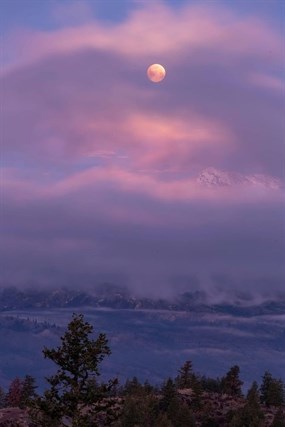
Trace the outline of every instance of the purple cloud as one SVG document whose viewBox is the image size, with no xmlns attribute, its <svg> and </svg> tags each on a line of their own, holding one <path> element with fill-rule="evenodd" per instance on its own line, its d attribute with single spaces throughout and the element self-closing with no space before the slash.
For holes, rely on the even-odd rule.
<svg viewBox="0 0 285 427">
<path fill-rule="evenodd" d="M 31 281 L 53 286 L 64 284 L 91 286 L 95 280 L 126 281 L 138 292 L 142 287 L 149 292 L 167 292 L 178 277 L 195 277 L 202 287 L 213 282 L 213 275 L 236 277 L 229 281 L 234 288 L 250 281 L 253 289 L 273 281 L 279 290 L 284 276 L 282 253 L 284 246 L 284 220 L 281 213 L 284 200 L 283 138 L 282 111 L 284 107 L 284 83 L 279 76 L 282 66 L 282 44 L 279 36 L 266 23 L 254 18 L 241 19 L 229 10 L 218 8 L 214 14 L 206 7 L 185 7 L 176 11 L 160 5 L 137 8 L 124 22 L 110 26 L 95 21 L 75 27 L 65 27 L 47 33 L 27 31 L 6 41 L 12 54 L 1 75 L 3 144 L 5 199 L 2 255 L 4 263 L 2 283 L 26 284 Z M 167 67 L 167 77 L 161 85 L 154 85 L 147 80 L 145 73 L 149 64 L 158 61 Z M 217 171 L 217 181 L 207 185 L 200 180 L 211 167 Z"/>
</svg>

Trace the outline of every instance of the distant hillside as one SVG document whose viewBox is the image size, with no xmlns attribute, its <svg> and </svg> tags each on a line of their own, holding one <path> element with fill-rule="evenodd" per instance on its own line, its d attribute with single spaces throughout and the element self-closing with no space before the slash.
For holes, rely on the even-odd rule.
<svg viewBox="0 0 285 427">
<path fill-rule="evenodd" d="M 163 299 L 139 298 L 134 296 L 125 288 L 109 284 L 105 284 L 96 287 L 92 292 L 62 288 L 54 290 L 40 290 L 32 289 L 22 290 L 12 287 L 3 288 L 0 292 L 0 311 L 6 311 L 26 309 L 73 308 L 77 308 L 87 306 L 99 308 L 104 307 L 118 309 L 143 309 L 162 310 L 219 313 L 230 314 L 238 316 L 252 316 L 270 314 L 285 314 L 285 296 L 281 295 L 275 299 L 269 299 L 262 302 L 256 302 L 248 296 L 237 296 L 229 303 L 225 301 L 218 303 L 211 303 L 205 293 L 197 291 L 195 292 L 186 292 L 176 296 L 171 299 Z"/>
</svg>

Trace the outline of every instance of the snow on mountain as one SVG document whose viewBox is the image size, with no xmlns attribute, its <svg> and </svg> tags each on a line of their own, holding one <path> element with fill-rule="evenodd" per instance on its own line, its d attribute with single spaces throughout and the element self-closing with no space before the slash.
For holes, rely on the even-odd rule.
<svg viewBox="0 0 285 427">
<path fill-rule="evenodd" d="M 280 189 L 282 186 L 281 181 L 274 177 L 262 174 L 245 175 L 238 173 L 234 172 L 230 172 L 219 170 L 211 167 L 206 169 L 201 172 L 197 179 L 198 183 L 204 186 L 209 187 L 218 187 L 241 186 L 256 186 L 265 188 L 270 189 Z"/>
</svg>

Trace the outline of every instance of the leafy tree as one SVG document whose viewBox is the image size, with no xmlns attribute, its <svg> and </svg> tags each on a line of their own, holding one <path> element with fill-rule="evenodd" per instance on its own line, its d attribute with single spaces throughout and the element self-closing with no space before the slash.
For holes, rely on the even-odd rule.
<svg viewBox="0 0 285 427">
<path fill-rule="evenodd" d="M 221 380 L 220 378 L 210 378 L 205 376 L 201 376 L 203 377 L 200 377 L 200 383 L 203 391 L 219 393 L 222 391 Z"/>
<path fill-rule="evenodd" d="M 195 378 L 195 374 L 193 373 L 192 362 L 188 360 L 184 364 L 179 370 L 178 372 L 178 376 L 176 378 L 176 383 L 178 388 L 183 389 L 191 388 L 193 383 L 193 379 Z"/>
<path fill-rule="evenodd" d="M 124 394 L 129 395 L 134 395 L 141 394 L 143 389 L 143 387 L 136 376 L 134 376 L 131 380 L 127 379 L 123 392 Z"/>
<path fill-rule="evenodd" d="M 195 409 L 200 409 L 202 405 L 202 399 L 203 391 L 201 383 L 199 379 L 195 377 L 193 377 L 192 382 L 192 386 L 193 394 L 192 399 L 192 404 Z"/>
<path fill-rule="evenodd" d="M 139 426 L 143 425 L 144 421 L 144 409 L 140 403 L 138 399 L 128 396 L 125 400 L 121 416 L 121 420 L 120 425 L 123 427 L 128 427 Z"/>
<path fill-rule="evenodd" d="M 37 387 L 35 382 L 35 378 L 29 375 L 26 375 L 23 380 L 22 383 L 21 405 L 21 407 L 25 407 L 29 404 L 30 400 L 34 399 L 36 397 L 36 393 L 35 391 Z"/>
<path fill-rule="evenodd" d="M 273 378 L 270 372 L 268 371 L 266 371 L 263 376 L 262 379 L 262 383 L 260 388 L 261 392 L 261 402 L 265 404 L 267 404 L 267 403 L 269 400 L 268 394 L 270 386 L 273 380 Z"/>
<path fill-rule="evenodd" d="M 157 416 L 158 411 L 158 407 L 157 400 L 153 395 L 148 395 L 142 396 L 138 395 L 132 396 L 128 395 L 125 399 L 122 412 L 120 419 L 119 425 L 123 427 L 129 427 L 140 426 L 144 427 L 156 425 L 155 421 Z"/>
<path fill-rule="evenodd" d="M 258 409 L 247 404 L 245 406 L 237 410 L 234 415 L 229 424 L 230 427 L 258 427 L 262 426 L 262 422 L 264 418 L 262 411 Z"/>
<path fill-rule="evenodd" d="M 178 388 L 183 389 L 191 388 L 193 391 L 193 405 L 197 410 L 201 405 L 201 401 L 203 390 L 202 385 L 200 379 L 193 371 L 192 362 L 188 360 L 183 365 L 178 372 L 178 375 L 176 379 L 176 383 Z"/>
<path fill-rule="evenodd" d="M 260 406 L 260 398 L 258 386 L 255 380 L 252 385 L 248 391 L 246 399 L 246 404 L 236 412 L 236 414 L 233 419 L 231 425 L 238 426 L 242 427 L 247 425 L 254 427 L 259 427 L 262 423 L 264 416 Z"/>
<path fill-rule="evenodd" d="M 65 426 L 80 427 L 95 426 L 99 417 L 102 425 L 115 415 L 111 409 L 112 401 L 107 397 L 117 381 L 111 381 L 106 384 L 96 382 L 99 374 L 99 366 L 103 359 L 111 353 L 105 334 L 100 334 L 96 340 L 89 338 L 93 331 L 92 325 L 85 321 L 82 314 L 74 314 L 71 321 L 68 325 L 67 330 L 61 339 L 61 345 L 53 349 L 44 348 L 43 352 L 44 356 L 54 362 L 58 367 L 56 374 L 46 379 L 51 387 L 44 392 L 43 396 L 35 398 L 31 406 L 32 418 L 37 420 L 41 426 Z"/>
<path fill-rule="evenodd" d="M 239 376 L 240 370 L 239 366 L 235 365 L 234 366 L 230 368 L 225 377 L 222 378 L 221 383 L 221 387 L 223 392 L 233 396 L 239 397 L 243 395 L 242 394 L 241 387 L 243 383 L 240 379 Z"/>
<path fill-rule="evenodd" d="M 174 427 L 194 427 L 195 425 L 195 420 L 192 412 L 186 403 L 181 402 L 177 399 L 173 399 L 168 408 L 167 413 L 168 418 L 170 419 Z"/>
<path fill-rule="evenodd" d="M 220 427 L 220 423 L 216 420 L 215 419 L 215 418 L 208 414 L 204 413 L 203 414 L 202 420 L 201 427 Z"/>
<path fill-rule="evenodd" d="M 284 384 L 282 380 L 280 379 L 273 378 L 270 372 L 266 371 L 262 378 L 262 382 L 260 390 L 261 390 L 261 402 L 268 406 L 272 405 L 275 406 L 282 406 L 285 402 L 285 395 Z"/>
<path fill-rule="evenodd" d="M 271 427 L 285 427 L 285 415 L 281 407 L 280 407 L 276 413 L 274 417 L 273 421 L 271 425 Z"/>
<path fill-rule="evenodd" d="M 23 427 L 23 423 L 21 421 L 17 421 L 13 419 L 14 420 L 7 420 L 7 419 L 3 421 L 1 419 L 1 427 Z"/>
<path fill-rule="evenodd" d="M 272 383 L 270 384 L 268 392 L 269 404 L 273 405 L 278 407 L 284 405 L 285 401 L 285 393 L 284 384 L 282 380 L 280 379 L 273 379 Z"/>
<path fill-rule="evenodd" d="M 148 394 L 146 395 L 153 393 L 155 389 L 154 388 L 150 383 L 146 380 L 143 385 L 143 389 L 145 394 Z"/>
<path fill-rule="evenodd" d="M 155 426 L 158 427 L 174 427 L 173 424 L 169 418 L 167 414 L 168 413 L 162 412 L 161 411 L 157 419 L 156 420 Z"/>
<path fill-rule="evenodd" d="M 259 406 L 260 399 L 260 395 L 258 385 L 256 381 L 254 381 L 251 386 L 247 393 L 246 399 L 247 403 L 253 406 Z"/>
<path fill-rule="evenodd" d="M 254 381 L 247 394 L 246 399 L 245 405 L 236 410 L 232 409 L 227 413 L 228 425 L 231 427 L 259 427 L 263 425 L 264 415 L 261 409 L 260 404 L 260 399 L 258 387 L 257 383 Z"/>
<path fill-rule="evenodd" d="M 6 396 L 5 392 L 1 386 L 0 387 L 0 408 L 1 410 L 4 406 L 5 407 L 6 400 Z"/>
<path fill-rule="evenodd" d="M 10 407 L 19 407 L 21 403 L 22 393 L 22 382 L 17 376 L 10 384 L 8 392 L 6 396 L 6 399 L 5 406 Z"/>
<path fill-rule="evenodd" d="M 162 398 L 160 402 L 160 409 L 163 411 L 167 411 L 170 405 L 173 401 L 177 402 L 177 394 L 176 387 L 172 379 L 168 377 L 168 379 L 162 388 Z"/>
<path fill-rule="evenodd" d="M 194 420 L 193 414 L 188 405 L 180 401 L 174 381 L 169 377 L 163 386 L 161 391 L 162 395 L 159 405 L 160 411 L 168 416 L 159 415 L 160 423 L 167 423 L 171 422 L 171 425 L 175 427 L 191 427 L 195 425 Z M 159 425 L 158 423 L 154 425 Z"/>
</svg>

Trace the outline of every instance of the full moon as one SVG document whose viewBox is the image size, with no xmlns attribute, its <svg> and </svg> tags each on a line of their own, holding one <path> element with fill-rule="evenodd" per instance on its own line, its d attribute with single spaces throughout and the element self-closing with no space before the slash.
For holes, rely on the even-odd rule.
<svg viewBox="0 0 285 427">
<path fill-rule="evenodd" d="M 165 78 L 166 72 L 165 68 L 162 65 L 158 64 L 153 64 L 149 66 L 147 70 L 147 75 L 149 79 L 153 82 L 157 83 L 161 81 Z"/>
</svg>

